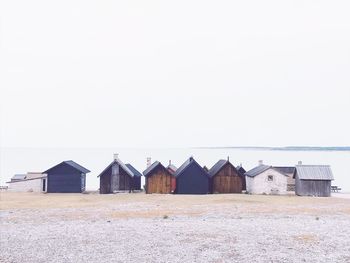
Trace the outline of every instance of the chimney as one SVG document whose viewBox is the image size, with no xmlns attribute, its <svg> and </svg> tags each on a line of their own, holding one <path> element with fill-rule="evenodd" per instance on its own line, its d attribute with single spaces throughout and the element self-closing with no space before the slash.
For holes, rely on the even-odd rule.
<svg viewBox="0 0 350 263">
<path fill-rule="evenodd" d="M 302 165 L 302 161 L 298 161 L 298 165 Z"/>
<path fill-rule="evenodd" d="M 151 165 L 151 157 L 147 157 L 147 167 L 150 167 Z"/>
<path fill-rule="evenodd" d="M 259 166 L 263 165 L 263 160 L 259 160 L 258 162 Z"/>
<path fill-rule="evenodd" d="M 229 161 L 229 156 L 227 156 L 227 161 Z"/>
<path fill-rule="evenodd" d="M 169 167 L 171 164 L 171 160 L 169 160 Z"/>
<path fill-rule="evenodd" d="M 119 155 L 120 154 L 116 153 L 113 155 L 113 159 L 116 160 L 117 160 Z"/>
<path fill-rule="evenodd" d="M 193 161 L 193 156 L 190 156 L 189 160 L 192 161 Z"/>
</svg>

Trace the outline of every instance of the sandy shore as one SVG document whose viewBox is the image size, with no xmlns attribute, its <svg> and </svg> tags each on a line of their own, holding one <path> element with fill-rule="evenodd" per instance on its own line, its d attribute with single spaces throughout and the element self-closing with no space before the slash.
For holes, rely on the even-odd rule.
<svg viewBox="0 0 350 263">
<path fill-rule="evenodd" d="M 113 195 L 84 194 L 45 194 L 0 192 L 1 202 L 0 262 L 243 262 L 350 262 L 350 200 L 345 198 L 316 198 L 289 196 L 215 195 L 192 196 L 170 195 L 122 194 Z"/>
</svg>

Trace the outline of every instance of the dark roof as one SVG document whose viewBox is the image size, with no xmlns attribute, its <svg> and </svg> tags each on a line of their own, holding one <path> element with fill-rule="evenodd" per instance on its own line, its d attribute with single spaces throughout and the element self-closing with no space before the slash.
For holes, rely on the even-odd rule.
<svg viewBox="0 0 350 263">
<path fill-rule="evenodd" d="M 120 166 L 121 166 L 124 171 L 132 177 L 134 176 L 134 173 L 129 169 L 127 165 L 126 165 L 118 158 L 115 159 L 110 163 L 111 164 L 107 166 L 98 176 L 99 177 L 103 174 L 115 163 L 116 163 Z"/>
<path fill-rule="evenodd" d="M 218 173 L 229 161 L 228 160 L 224 160 L 222 159 L 220 160 L 216 163 L 214 165 L 208 172 L 208 174 L 212 177 Z"/>
<path fill-rule="evenodd" d="M 139 177 L 143 176 L 142 175 L 139 171 L 130 164 L 126 164 L 127 167 L 133 172 L 134 176 Z"/>
<path fill-rule="evenodd" d="M 159 166 L 160 166 L 166 170 L 169 171 L 158 161 L 156 161 L 146 169 L 143 173 L 143 174 L 146 178 L 149 174 L 150 175 L 151 172 Z"/>
<path fill-rule="evenodd" d="M 244 175 L 245 172 L 246 174 L 246 170 L 243 168 L 244 167 L 240 165 L 236 167 L 237 171 L 243 175 Z"/>
<path fill-rule="evenodd" d="M 194 163 L 198 165 L 208 177 L 210 175 L 195 161 L 193 157 L 191 157 L 185 161 L 176 171 L 174 175 L 175 176 L 177 177 L 181 175 L 190 164 Z"/>
<path fill-rule="evenodd" d="M 297 173 L 300 180 L 334 180 L 334 178 L 331 169 L 329 165 L 297 165 L 296 168 L 295 172 L 293 177 L 295 177 L 295 173 Z"/>
<path fill-rule="evenodd" d="M 263 172 L 271 168 L 272 168 L 272 166 L 266 165 L 259 165 L 250 170 L 245 173 L 246 176 L 254 177 L 255 176 L 262 173 Z"/>
<path fill-rule="evenodd" d="M 85 174 L 90 172 L 91 171 L 87 169 L 73 161 L 71 160 L 67 160 L 69 161 L 64 161 L 59 164 L 56 165 L 52 167 L 44 172 L 42 173 L 46 173 L 48 172 L 54 168 L 60 165 L 65 164 L 66 164 Z"/>
<path fill-rule="evenodd" d="M 294 174 L 295 168 L 294 166 L 290 167 L 286 166 L 274 166 L 272 167 L 282 173 L 287 174 Z"/>
</svg>

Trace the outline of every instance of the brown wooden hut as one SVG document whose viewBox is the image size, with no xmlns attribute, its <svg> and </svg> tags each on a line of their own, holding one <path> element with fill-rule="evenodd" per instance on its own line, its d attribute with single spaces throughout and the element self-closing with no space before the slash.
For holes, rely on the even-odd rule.
<svg viewBox="0 0 350 263">
<path fill-rule="evenodd" d="M 149 194 L 155 193 L 164 194 L 168 194 L 173 192 L 172 186 L 172 182 L 174 179 L 174 175 L 158 161 L 156 161 L 146 169 L 143 173 L 145 177 L 146 181 L 146 193 Z"/>
<path fill-rule="evenodd" d="M 211 180 L 210 186 L 212 193 L 241 193 L 243 186 L 242 179 L 239 173 L 235 167 L 230 163 L 229 159 L 225 160 L 219 160 L 208 172 L 210 176 Z"/>
<path fill-rule="evenodd" d="M 134 187 L 134 173 L 117 157 L 115 157 L 112 163 L 105 168 L 99 176 L 100 182 L 100 194 L 105 194 L 128 191 L 131 192 Z"/>
</svg>

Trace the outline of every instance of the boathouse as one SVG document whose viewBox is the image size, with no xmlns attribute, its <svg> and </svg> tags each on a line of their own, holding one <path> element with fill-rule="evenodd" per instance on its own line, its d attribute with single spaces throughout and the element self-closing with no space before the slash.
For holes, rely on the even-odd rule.
<svg viewBox="0 0 350 263">
<path fill-rule="evenodd" d="M 156 161 L 147 168 L 143 173 L 145 177 L 146 185 L 146 193 L 149 194 L 155 193 L 162 194 L 168 194 L 173 192 L 172 185 L 172 181 L 174 177 L 174 174 L 170 172 L 168 168 L 166 168 L 158 161 Z"/>
</svg>

